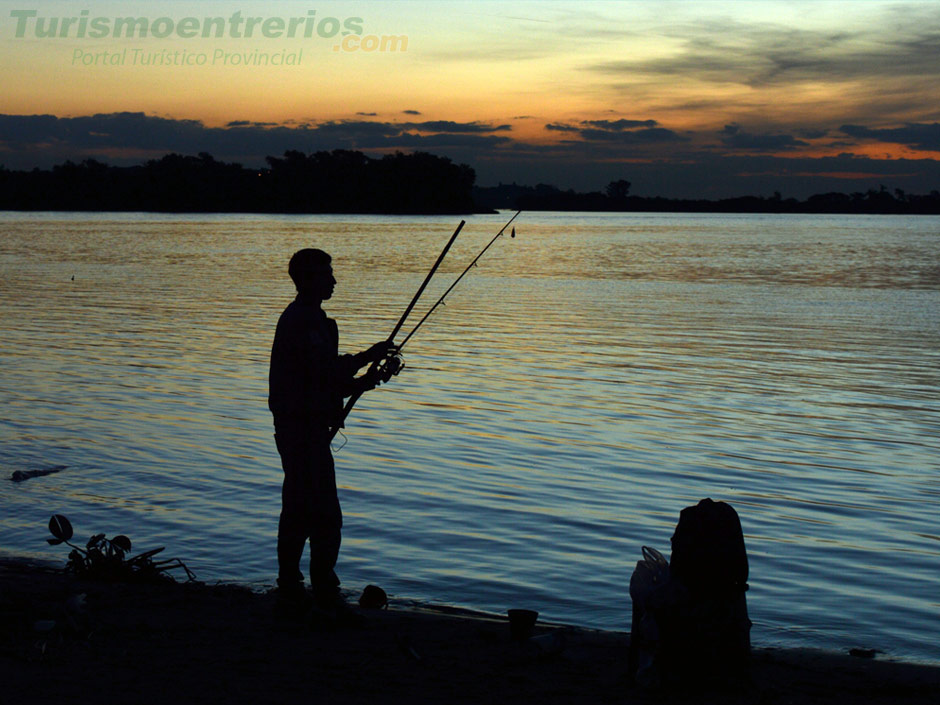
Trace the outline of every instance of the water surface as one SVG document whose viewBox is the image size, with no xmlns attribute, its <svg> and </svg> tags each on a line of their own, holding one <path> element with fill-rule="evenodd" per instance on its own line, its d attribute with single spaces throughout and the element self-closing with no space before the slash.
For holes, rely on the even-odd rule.
<svg viewBox="0 0 940 705">
<path fill-rule="evenodd" d="M 751 565 L 749 602 L 755 644 L 877 648 L 899 658 L 940 662 L 935 643 L 940 619 L 938 509 L 940 505 L 940 219 L 932 217 L 523 213 L 517 222 L 518 238 L 500 240 L 407 346 L 404 374 L 359 401 L 336 454 L 346 525 L 338 572 L 351 591 L 375 582 L 400 599 L 430 600 L 495 611 L 517 606 L 538 608 L 545 619 L 616 629 L 629 628 L 628 578 L 644 544 L 667 552 L 679 510 L 706 496 L 731 502 L 742 518 Z M 4 551 L 65 561 L 64 550 L 45 545 L 46 524 L 53 511 L 69 515 L 79 534 L 127 532 L 141 549 L 164 545 L 206 580 L 232 580 L 270 586 L 276 572 L 274 547 L 281 475 L 266 404 L 267 361 L 277 316 L 293 296 L 285 262 L 296 248 L 316 245 L 333 253 L 338 286 L 327 310 L 340 324 L 342 349 L 353 352 L 387 336 L 457 223 L 446 217 L 304 216 L 2 213 L 0 221 L 0 465 L 7 478 L 13 471 L 67 465 L 66 471 L 20 483 L 0 482 L 0 546 Z M 435 299 L 509 217 L 471 217 L 426 298 Z"/>
</svg>

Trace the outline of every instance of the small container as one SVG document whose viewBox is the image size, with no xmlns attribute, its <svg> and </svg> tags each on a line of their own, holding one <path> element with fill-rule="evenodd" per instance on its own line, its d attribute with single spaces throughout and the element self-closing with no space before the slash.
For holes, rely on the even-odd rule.
<svg viewBox="0 0 940 705">
<path fill-rule="evenodd" d="M 537 611 L 525 609 L 509 609 L 507 612 L 509 620 L 510 634 L 513 641 L 524 641 L 532 635 L 533 629 L 539 614 Z"/>
</svg>

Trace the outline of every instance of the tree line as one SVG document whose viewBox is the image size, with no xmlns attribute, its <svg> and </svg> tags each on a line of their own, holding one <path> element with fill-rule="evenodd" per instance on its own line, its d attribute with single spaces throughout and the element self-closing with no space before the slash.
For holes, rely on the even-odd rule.
<svg viewBox="0 0 940 705">
<path fill-rule="evenodd" d="M 68 161 L 49 170 L 13 171 L 0 167 L 0 210 L 152 211 L 167 212 L 373 213 L 405 214 L 430 213 L 453 214 L 475 212 L 472 191 L 476 175 L 472 167 L 424 152 L 396 153 L 373 159 L 358 151 L 335 150 L 308 154 L 289 150 L 281 157 L 266 157 L 267 167 L 259 169 L 216 160 L 206 152 L 193 157 L 173 153 L 138 166 L 116 167 L 91 159 L 76 163 Z"/>
<path fill-rule="evenodd" d="M 321 151 L 309 154 L 292 150 L 279 157 L 266 156 L 266 166 L 260 169 L 219 161 L 204 152 L 195 157 L 173 153 L 137 166 L 114 167 L 90 158 L 78 163 L 67 161 L 48 170 L 14 171 L 0 166 L 0 210 L 313 213 L 460 214 L 506 209 L 540 211 L 821 213 L 940 214 L 940 192 L 918 195 L 884 187 L 853 193 L 828 192 L 800 200 L 780 196 L 744 196 L 714 200 L 630 196 L 631 183 L 623 178 L 609 183 L 604 191 L 576 192 L 545 184 L 530 186 L 503 184 L 493 187 L 476 187 L 474 168 L 426 152 L 394 153 L 376 159 L 352 150 Z"/>
<path fill-rule="evenodd" d="M 474 188 L 474 196 L 478 205 L 490 208 L 508 208 L 520 210 L 644 212 L 707 212 L 794 213 L 940 214 L 940 192 L 933 190 L 927 195 L 909 194 L 900 189 L 890 191 L 884 186 L 862 192 L 845 193 L 831 192 L 813 195 L 804 200 L 793 198 L 783 198 L 778 191 L 772 197 L 756 196 L 744 196 L 714 200 L 630 196 L 631 182 L 622 179 L 609 183 L 605 190 L 585 193 L 559 189 L 553 185 L 539 184 L 535 187 L 501 183 L 498 187 Z"/>
</svg>

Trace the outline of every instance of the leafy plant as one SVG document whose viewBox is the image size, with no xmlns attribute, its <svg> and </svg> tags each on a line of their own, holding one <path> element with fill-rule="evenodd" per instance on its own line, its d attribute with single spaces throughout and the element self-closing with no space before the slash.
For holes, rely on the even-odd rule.
<svg viewBox="0 0 940 705">
<path fill-rule="evenodd" d="M 46 541 L 51 545 L 58 545 L 64 543 L 72 548 L 65 568 L 79 576 L 97 579 L 118 581 L 125 580 L 152 581 L 162 579 L 173 579 L 166 572 L 180 567 L 186 574 L 189 581 L 194 580 L 195 576 L 181 560 L 177 558 L 154 560 L 154 556 L 163 551 L 164 547 L 153 549 L 128 558 L 132 545 L 131 540 L 125 535 L 119 535 L 109 540 L 103 533 L 91 536 L 83 548 L 70 542 L 74 534 L 71 523 L 64 515 L 56 514 L 50 518 L 49 529 L 53 536 Z"/>
</svg>

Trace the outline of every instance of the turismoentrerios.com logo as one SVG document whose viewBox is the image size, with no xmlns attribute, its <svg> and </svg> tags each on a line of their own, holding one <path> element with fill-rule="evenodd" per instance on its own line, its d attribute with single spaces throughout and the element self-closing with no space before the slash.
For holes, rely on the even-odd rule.
<svg viewBox="0 0 940 705">
<path fill-rule="evenodd" d="M 10 10 L 10 16 L 15 22 L 15 37 L 22 39 L 103 39 L 107 38 L 208 39 L 220 38 L 243 39 L 341 39 L 333 50 L 356 51 L 407 51 L 407 35 L 364 35 L 364 20 L 360 17 L 339 18 L 330 16 L 318 16 L 316 10 L 309 10 L 302 16 L 264 16 L 243 15 L 239 9 L 228 16 L 170 18 L 166 16 L 153 18 L 142 16 L 93 16 L 87 9 L 74 16 L 43 16 L 35 9 Z"/>
</svg>

